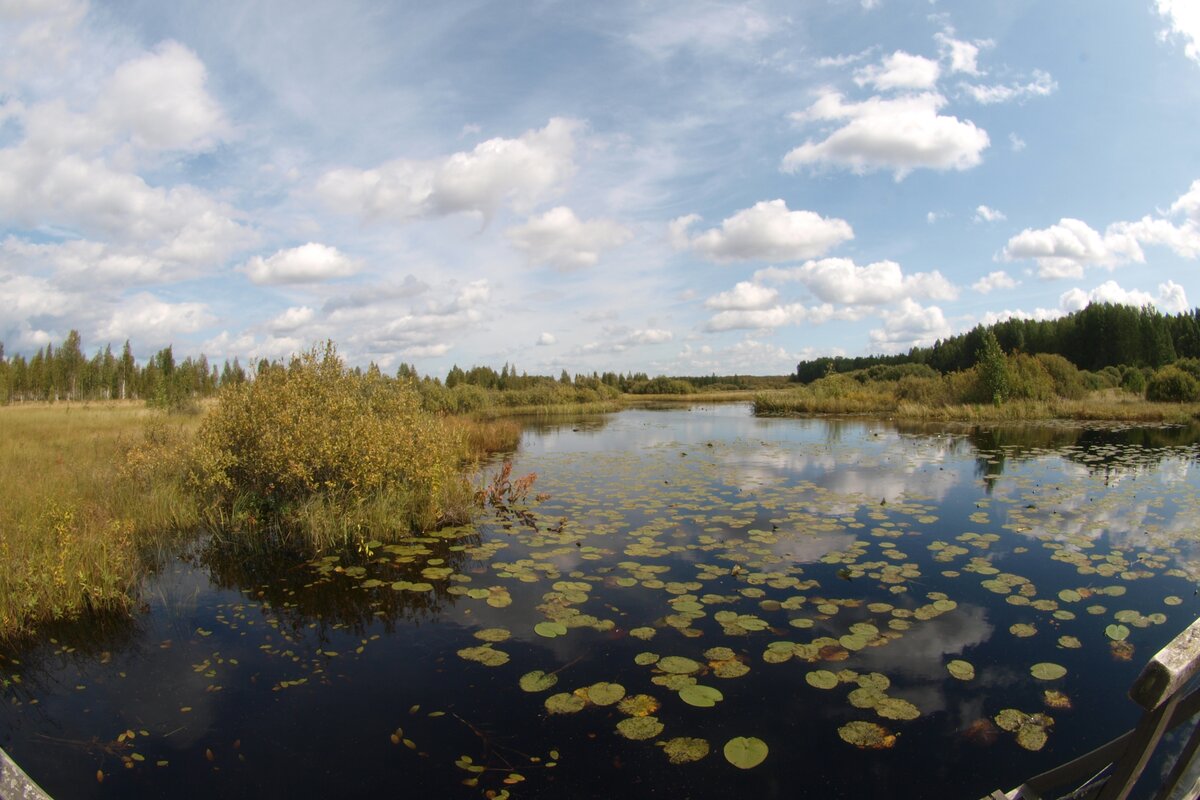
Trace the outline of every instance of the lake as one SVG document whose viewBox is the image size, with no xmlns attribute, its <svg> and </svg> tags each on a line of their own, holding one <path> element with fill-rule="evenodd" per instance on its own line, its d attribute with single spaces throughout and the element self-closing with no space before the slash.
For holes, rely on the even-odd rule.
<svg viewBox="0 0 1200 800">
<path fill-rule="evenodd" d="M 761 419 L 742 404 L 641 409 L 526 428 L 507 487 L 476 523 L 389 547 L 373 541 L 342 557 L 262 557 L 224 552 L 201 539 L 168 556 L 143 588 L 144 607 L 131 619 L 59 626 L 17 651 L 0 652 L 0 744 L 54 797 L 330 796 L 473 797 L 813 797 L 978 798 L 1096 747 L 1134 725 L 1141 713 L 1124 694 L 1148 658 L 1199 615 L 1200 524 L 1197 429 L 1029 424 L 1015 427 L 927 426 L 868 419 Z M 513 482 L 536 472 L 524 502 Z M 485 466 L 480 482 L 502 471 L 499 461 Z"/>
</svg>

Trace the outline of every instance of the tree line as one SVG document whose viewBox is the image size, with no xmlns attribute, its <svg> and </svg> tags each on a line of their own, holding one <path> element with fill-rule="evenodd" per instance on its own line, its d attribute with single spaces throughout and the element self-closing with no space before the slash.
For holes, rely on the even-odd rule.
<svg viewBox="0 0 1200 800">
<path fill-rule="evenodd" d="M 1133 366 L 1156 369 L 1182 358 L 1200 358 L 1200 308 L 1173 315 L 1164 314 L 1152 306 L 1138 307 L 1108 303 L 1092 303 L 1083 309 L 1053 320 L 1010 319 L 987 326 L 980 325 L 966 333 L 938 341 L 929 347 L 914 347 L 904 354 L 855 357 L 826 357 L 798 362 L 795 379 L 802 383 L 809 383 L 828 374 L 850 372 L 878 366 L 892 367 L 909 364 L 923 364 L 943 374 L 968 369 L 975 363 L 989 331 L 1005 353 L 1049 354 L 1062 356 L 1082 370 L 1099 371 L 1107 367 Z"/>
</svg>

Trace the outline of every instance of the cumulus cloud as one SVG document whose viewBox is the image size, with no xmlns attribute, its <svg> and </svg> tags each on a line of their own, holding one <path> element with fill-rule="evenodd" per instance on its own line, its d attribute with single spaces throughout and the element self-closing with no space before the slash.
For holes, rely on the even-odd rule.
<svg viewBox="0 0 1200 800">
<path fill-rule="evenodd" d="M 736 284 L 734 288 L 708 298 L 704 303 L 707 308 L 719 310 L 744 310 L 759 309 L 772 305 L 776 300 L 779 294 L 776 290 L 758 285 L 751 282 L 744 281 Z"/>
<path fill-rule="evenodd" d="M 870 85 L 881 91 L 900 89 L 931 89 L 936 85 L 941 69 L 937 61 L 917 55 L 913 55 L 903 51 L 896 51 L 882 59 L 880 64 L 866 66 L 855 73 L 854 80 L 860 86 Z"/>
<path fill-rule="evenodd" d="M 1039 278 L 1081 277 L 1085 266 L 1102 266 L 1110 269 L 1130 261 L 1144 261 L 1144 255 L 1135 238 L 1127 234 L 1111 230 L 1102 235 L 1082 221 L 1072 218 L 1063 218 L 1056 224 L 1044 229 L 1026 229 L 1009 240 L 1002 252 L 1002 257 L 1008 260 L 1033 259 L 1037 263 Z"/>
<path fill-rule="evenodd" d="M 1081 310 L 1091 303 L 1106 303 L 1137 306 L 1155 305 L 1169 313 L 1180 313 L 1189 309 L 1185 292 L 1182 286 L 1171 281 L 1159 285 L 1157 297 L 1141 290 L 1125 290 L 1114 281 L 1108 280 L 1090 291 L 1077 288 L 1070 289 L 1060 297 L 1060 308 L 1066 313 Z"/>
<path fill-rule="evenodd" d="M 550 346 L 556 344 L 557 338 L 552 334 L 548 332 L 542 332 L 539 336 L 536 342 L 536 346 Z"/>
<path fill-rule="evenodd" d="M 986 294 L 997 289 L 1004 289 L 1013 288 L 1019 284 L 1006 272 L 1002 270 L 992 272 L 972 284 L 972 289 L 982 294 Z"/>
<path fill-rule="evenodd" d="M 178 42 L 168 41 L 159 45 L 155 50 L 122 64 L 114 73 L 99 102 L 98 115 L 120 129 L 129 131 L 135 144 L 148 149 L 193 151 L 208 149 L 228 134 L 228 124 L 220 107 L 206 90 L 206 68 L 193 52 Z"/>
<path fill-rule="evenodd" d="M 842 126 L 820 141 L 810 140 L 786 154 L 781 165 L 785 172 L 794 172 L 807 165 L 824 165 L 847 168 L 861 174 L 881 169 L 892 170 L 897 180 L 901 180 L 914 169 L 965 170 L 981 164 L 983 151 L 990 143 L 987 133 L 971 122 L 938 113 L 947 100 L 935 91 L 886 99 L 874 97 L 862 102 L 846 102 L 841 93 L 825 90 L 808 110 L 792 115 L 797 122 L 845 122 Z"/>
<path fill-rule="evenodd" d="M 937 271 L 904 275 L 899 264 L 892 261 L 884 261 L 858 266 L 850 259 L 828 258 L 817 261 L 809 261 L 799 267 L 784 269 L 772 267 L 757 271 L 754 276 L 756 280 L 774 282 L 795 281 L 801 283 L 818 298 L 825 302 L 852 305 L 881 305 L 916 297 L 931 299 L 948 300 L 958 297 L 957 289 Z"/>
<path fill-rule="evenodd" d="M 1058 88 L 1057 84 L 1048 73 L 1040 70 L 1034 70 L 1032 80 L 1025 83 L 986 85 L 962 83 L 961 87 L 966 94 L 980 104 L 988 105 L 1022 100 L 1032 97 L 1041 97 L 1050 95 Z"/>
<path fill-rule="evenodd" d="M 1200 7 L 1192 0 L 1157 0 L 1157 11 L 1166 21 L 1169 26 L 1160 33 L 1161 39 L 1178 38 L 1183 41 L 1185 55 L 1200 64 Z"/>
<path fill-rule="evenodd" d="M 265 259 L 260 256 L 253 257 L 241 268 L 253 283 L 260 284 L 286 284 L 313 283 L 353 275 L 357 270 L 355 263 L 334 247 L 310 242 L 298 247 L 280 250 Z"/>
<path fill-rule="evenodd" d="M 974 219 L 978 222 L 988 222 L 1003 221 L 1007 219 L 1005 214 L 997 210 L 984 205 L 979 205 L 976 209 Z"/>
<path fill-rule="evenodd" d="M 479 144 L 472 150 L 433 160 L 397 159 L 368 170 L 346 168 L 329 171 L 317 183 L 318 194 L 336 211 L 351 211 L 372 219 L 408 220 L 467 212 L 479 214 L 488 219 L 504 204 L 522 212 L 554 192 L 574 171 L 575 136 L 582 127 L 578 121 L 555 117 L 544 128 L 527 131 L 516 139 L 493 138 Z"/>
<path fill-rule="evenodd" d="M 666 58 L 683 49 L 722 53 L 736 53 L 771 34 L 777 26 L 768 16 L 748 5 L 704 2 L 689 2 L 673 7 L 668 5 L 665 10 L 642 23 L 629 35 L 628 40 L 638 48 L 658 58 Z"/>
<path fill-rule="evenodd" d="M 907 349 L 913 346 L 927 346 L 937 340 L 946 338 L 953 333 L 941 309 L 936 306 L 923 307 L 911 299 L 905 299 L 897 310 L 890 310 L 882 312 L 883 328 L 872 329 L 869 334 L 872 344 L 882 350 L 893 352 Z"/>
<path fill-rule="evenodd" d="M 1009 136 L 1010 148 L 1013 152 L 1020 152 L 1025 149 L 1028 143 L 1015 133 L 1010 132 Z"/>
<path fill-rule="evenodd" d="M 488 280 L 482 279 L 458 287 L 449 299 L 430 301 L 424 307 L 399 310 L 388 304 L 383 304 L 374 309 L 343 309 L 330 316 L 334 322 L 369 320 L 375 324 L 355 326 L 360 332 L 351 336 L 352 344 L 367 352 L 376 353 L 399 352 L 403 355 L 413 357 L 432 357 L 449 351 L 453 345 L 446 337 L 456 334 L 460 334 L 481 323 L 485 317 L 485 309 L 491 299 L 492 290 Z"/>
<path fill-rule="evenodd" d="M 719 228 L 711 228 L 694 236 L 689 234 L 690 227 L 700 219 L 697 215 L 689 215 L 675 219 L 670 225 L 671 240 L 677 249 L 690 249 L 714 261 L 760 260 L 785 261 L 816 257 L 854 236 L 851 226 L 843 219 L 822 217 L 815 212 L 804 210 L 790 211 L 783 199 L 762 201 L 723 220 Z"/>
<path fill-rule="evenodd" d="M 216 317 L 211 314 L 205 304 L 197 302 L 172 303 L 161 300 L 152 294 L 143 292 L 135 295 L 124 301 L 96 331 L 98 339 L 111 341 L 132 340 L 147 343 L 169 342 L 173 335 L 196 332 L 216 322 Z"/>
<path fill-rule="evenodd" d="M 1187 192 L 1180 197 L 1171 205 L 1170 210 L 1172 214 L 1181 214 L 1192 221 L 1200 223 L 1200 179 L 1193 181 Z"/>
<path fill-rule="evenodd" d="M 315 310 L 306 306 L 290 307 L 269 322 L 266 326 L 277 333 L 284 333 L 296 330 L 311 322 L 315 316 Z"/>
<path fill-rule="evenodd" d="M 605 340 L 590 342 L 571 351 L 576 355 L 591 355 L 599 353 L 621 353 L 635 347 L 664 344 L 674 340 L 674 334 L 668 330 L 657 328 L 650 328 L 631 330 L 624 327 L 604 328 Z"/>
<path fill-rule="evenodd" d="M 569 207 L 559 206 L 531 219 L 525 224 L 507 229 L 506 235 L 514 247 L 523 252 L 531 263 L 549 265 L 562 270 L 570 270 L 593 266 L 597 263 L 602 252 L 625 243 L 633 236 L 629 229 L 609 220 L 601 219 L 581 221 Z"/>
<path fill-rule="evenodd" d="M 974 76 L 981 74 L 977 62 L 980 49 L 993 46 L 992 40 L 978 40 L 971 42 L 955 39 L 953 29 L 935 34 L 935 39 L 938 43 L 940 54 L 944 60 L 949 61 L 949 68 L 951 73 L 962 73 Z"/>
</svg>

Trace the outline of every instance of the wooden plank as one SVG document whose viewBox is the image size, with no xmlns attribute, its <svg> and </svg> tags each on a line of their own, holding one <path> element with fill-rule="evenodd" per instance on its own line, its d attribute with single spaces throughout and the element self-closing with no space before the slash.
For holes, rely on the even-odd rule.
<svg viewBox="0 0 1200 800">
<path fill-rule="evenodd" d="M 1162 737 L 1169 728 L 1173 713 L 1182 698 L 1176 693 L 1155 710 L 1146 713 L 1134 732 L 1126 751 L 1115 765 L 1113 773 L 1109 778 L 1099 796 L 1099 800 L 1126 800 L 1133 788 Z"/>
<path fill-rule="evenodd" d="M 43 791 L 8 755 L 4 750 L 0 748 L 0 797 L 4 800 L 51 800 L 50 796 Z"/>
<path fill-rule="evenodd" d="M 1200 619 L 1197 619 L 1151 659 L 1131 688 L 1129 694 L 1132 699 L 1148 711 L 1152 711 L 1187 684 L 1190 679 L 1200 671 Z"/>
</svg>

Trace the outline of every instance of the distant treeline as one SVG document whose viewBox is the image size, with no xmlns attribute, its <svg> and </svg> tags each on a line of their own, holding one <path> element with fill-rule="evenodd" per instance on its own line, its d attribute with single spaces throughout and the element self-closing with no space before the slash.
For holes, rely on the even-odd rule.
<svg viewBox="0 0 1200 800">
<path fill-rule="evenodd" d="M 117 355 L 109 344 L 87 357 L 80 334 L 73 329 L 59 346 L 47 345 L 28 358 L 20 354 L 7 357 L 0 341 L 0 404 L 34 401 L 48 402 L 123 399 L 142 400 L 151 405 L 177 409 L 215 394 L 223 385 L 241 383 L 285 362 L 261 360 L 246 370 L 236 358 L 218 367 L 202 355 L 177 361 L 171 346 L 161 349 L 142 365 L 138 363 L 128 340 Z M 786 377 L 741 376 L 649 377 L 645 372 L 570 374 L 564 369 L 558 378 L 527 374 L 506 363 L 499 371 L 487 366 L 474 366 L 467 370 L 454 365 L 443 381 L 435 377 L 421 376 L 413 364 L 400 364 L 394 378 L 415 381 L 428 409 L 457 414 L 490 406 L 554 405 L 611 400 L 621 394 L 689 394 L 701 391 L 777 388 L 786 382 Z M 350 371 L 358 374 L 381 371 L 373 364 Z"/>
<path fill-rule="evenodd" d="M 966 333 L 935 342 L 931 347 L 914 347 L 904 354 L 855 357 L 827 357 L 799 362 L 795 377 L 800 383 L 809 383 L 831 373 L 844 373 L 876 367 L 897 367 L 915 364 L 926 365 L 943 374 L 967 369 L 975 363 L 986 332 L 990 330 L 1006 353 L 1051 354 L 1063 356 L 1082 370 L 1099 371 L 1107 367 L 1130 366 L 1158 368 L 1182 358 L 1200 358 L 1200 308 L 1174 315 L 1166 315 L 1151 306 L 1137 307 L 1104 303 L 1092 303 L 1084 309 L 1054 320 L 1011 319 L 986 327 L 981 325 Z"/>
</svg>

